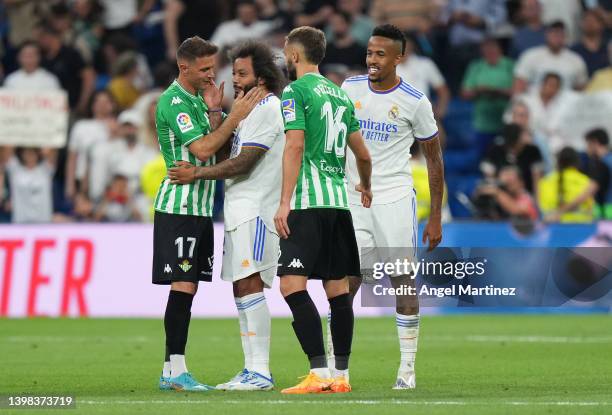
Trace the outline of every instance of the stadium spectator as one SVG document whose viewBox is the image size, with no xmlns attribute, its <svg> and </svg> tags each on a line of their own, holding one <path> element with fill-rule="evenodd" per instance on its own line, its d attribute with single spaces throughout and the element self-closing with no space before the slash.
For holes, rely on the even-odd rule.
<svg viewBox="0 0 612 415">
<path fill-rule="evenodd" d="M 56 150 L 46 149 L 21 147 L 16 149 L 14 155 L 10 155 L 7 161 L 0 160 L 0 182 L 5 182 L 1 171 L 5 170 L 8 174 L 10 193 L 10 204 L 13 223 L 47 223 L 52 222 L 53 214 L 52 181 L 56 165 Z M 0 200 L 4 197 L 0 196 Z"/>
<path fill-rule="evenodd" d="M 423 34 L 429 34 L 436 23 L 436 20 L 440 12 L 440 8 L 437 2 L 429 0 L 374 0 L 371 2 L 370 15 L 376 24 L 391 24 L 406 32 L 413 32 Z"/>
<path fill-rule="evenodd" d="M 141 171 L 146 163 L 156 157 L 159 152 L 159 149 L 154 149 L 138 141 L 138 129 L 142 121 L 139 115 L 133 110 L 129 110 L 121 113 L 118 119 L 120 126 L 120 136 L 115 146 L 115 151 L 110 155 L 108 167 L 111 175 L 117 174 L 127 177 L 129 184 L 129 190 L 131 194 L 135 194 L 139 188 L 140 178 Z"/>
<path fill-rule="evenodd" d="M 508 58 L 504 57 L 499 43 L 494 39 L 489 38 L 484 40 L 480 47 L 482 58 L 470 63 L 462 87 L 462 96 L 466 99 L 475 100 L 474 118 L 473 122 L 480 154 L 483 155 L 503 125 L 502 116 L 508 104 L 512 91 L 513 62 Z"/>
<path fill-rule="evenodd" d="M 67 90 L 69 104 L 70 108 L 82 114 L 85 113 L 90 97 L 94 90 L 95 82 L 95 73 L 93 69 L 87 65 L 77 50 L 69 46 L 63 45 L 59 32 L 49 25 L 45 25 L 39 28 L 39 43 L 43 52 L 43 57 L 42 66 L 55 75 L 58 79 L 63 89 Z"/>
<path fill-rule="evenodd" d="M 94 220 L 100 222 L 100 221 L 109 222 L 122 222 L 141 221 L 141 215 L 133 200 L 133 196 L 129 189 L 129 181 L 127 177 L 118 174 L 113 176 L 105 192 L 102 200 L 95 210 L 94 215 Z"/>
<path fill-rule="evenodd" d="M 73 29 L 75 33 L 75 46 L 79 51 L 86 62 L 93 62 L 95 56 L 101 46 L 102 39 L 104 34 L 104 26 L 102 20 L 103 8 L 99 0 L 75 0 L 72 7 L 72 11 L 74 15 Z"/>
<path fill-rule="evenodd" d="M 538 148 L 532 144 L 528 131 L 516 124 L 509 124 L 504 127 L 501 135 L 489 150 L 485 158 L 481 163 L 480 167 L 485 177 L 490 179 L 498 176 L 502 168 L 508 166 L 514 166 L 518 168 L 520 172 L 522 182 L 527 190 L 532 193 L 535 189 L 534 186 L 542 176 L 542 157 Z"/>
<path fill-rule="evenodd" d="M 586 64 L 589 78 L 598 70 L 607 67 L 609 63 L 607 47 L 607 40 L 604 36 L 605 27 L 600 15 L 592 10 L 586 10 L 583 15 L 581 25 L 582 36 L 579 43 L 575 44 L 571 49 L 579 55 L 580 55 Z"/>
<path fill-rule="evenodd" d="M 586 133 L 585 137 L 588 157 L 587 164 L 582 171 L 598 184 L 598 189 L 595 195 L 595 200 L 597 211 L 597 218 L 612 219 L 612 153 L 609 146 L 610 142 L 607 132 L 603 129 L 597 128 Z"/>
<path fill-rule="evenodd" d="M 581 141 L 573 137 L 565 137 L 562 131 L 558 127 L 563 111 L 574 103 L 577 97 L 576 93 L 570 90 L 563 90 L 561 87 L 561 77 L 555 72 L 545 74 L 539 90 L 517 97 L 517 99 L 525 103 L 529 109 L 530 115 L 530 125 L 535 133 L 545 138 L 548 143 L 551 153 L 556 154 L 564 145 L 570 145 L 577 148 L 583 148 Z"/>
<path fill-rule="evenodd" d="M 520 4 L 519 17 L 520 25 L 512 37 L 510 51 L 510 55 L 513 59 L 517 59 L 522 53 L 528 49 L 535 47 L 540 46 L 545 44 L 545 29 L 541 16 L 542 12 L 539 0 L 522 0 Z"/>
<path fill-rule="evenodd" d="M 588 80 L 587 66 L 579 55 L 567 48 L 566 41 L 565 26 L 563 22 L 558 21 L 549 25 L 546 31 L 546 45 L 532 48 L 524 52 L 520 57 L 515 67 L 515 74 L 514 93 L 522 93 L 531 88 L 538 88 L 545 74 L 551 72 L 556 72 L 561 76 L 563 88 L 583 89 Z"/>
<path fill-rule="evenodd" d="M 336 85 L 341 86 L 344 81 L 347 77 L 347 73 L 349 72 L 349 67 L 343 64 L 327 64 L 323 68 L 322 74 Z M 362 68 L 358 73 L 364 73 Z"/>
<path fill-rule="evenodd" d="M 237 42 L 248 39 L 255 39 L 263 37 L 270 32 L 273 26 L 271 22 L 267 21 L 262 21 L 258 19 L 258 13 L 256 5 L 253 0 L 239 0 L 236 7 L 236 19 L 224 22 L 219 25 L 212 36 L 211 41 L 220 48 L 230 47 Z"/>
<path fill-rule="evenodd" d="M 287 33 L 293 28 L 293 15 L 279 6 L 277 0 L 255 0 L 257 6 L 259 10 L 259 19 L 262 21 L 271 23 L 271 30 L 281 30 Z"/>
<path fill-rule="evenodd" d="M 480 186 L 477 190 L 475 203 L 478 208 L 482 218 L 497 220 L 502 219 L 526 220 L 533 221 L 537 220 L 539 215 L 537 207 L 533 198 L 525 188 L 520 170 L 515 166 L 508 165 L 502 168 L 497 175 L 497 181 Z"/>
<path fill-rule="evenodd" d="M 543 163 L 542 167 L 543 173 L 548 173 L 552 170 L 554 163 L 549 144 L 546 138 L 534 130 L 533 129 L 531 123 L 531 116 L 529 108 L 522 100 L 519 99 L 514 101 L 512 105 L 509 119 L 511 123 L 519 125 L 522 128 L 531 136 L 533 144 L 537 146 L 541 154 Z"/>
<path fill-rule="evenodd" d="M 303 6 L 301 11 L 294 20 L 294 27 L 305 26 L 313 26 L 322 30 L 334 11 L 336 0 L 304 0 L 301 2 Z"/>
<path fill-rule="evenodd" d="M 321 65 L 324 67 L 331 64 L 343 64 L 352 67 L 362 67 L 365 71 L 366 48 L 358 44 L 352 36 L 350 30 L 352 23 L 352 17 L 349 13 L 340 12 L 332 15 L 330 19 L 330 26 L 331 30 L 334 34 L 334 41 L 327 41 L 327 47 L 324 60 Z"/>
<path fill-rule="evenodd" d="M 222 3 L 228 3 L 221 0 L 168 0 L 165 2 L 164 17 L 164 35 L 166 43 L 167 59 L 173 62 L 176 58 L 176 51 L 180 43 L 187 38 L 196 35 L 204 39 L 210 39 L 221 19 Z"/>
<path fill-rule="evenodd" d="M 7 39 L 9 48 L 16 49 L 27 40 L 35 40 L 33 35 L 36 27 L 42 22 L 45 15 L 47 14 L 50 2 L 44 2 L 37 0 L 5 0 L 4 3 L 9 30 Z"/>
<path fill-rule="evenodd" d="M 598 70 L 593 76 L 591 82 L 587 85 L 586 91 L 590 93 L 595 93 L 603 91 L 608 91 L 612 90 L 612 39 L 608 43 L 608 60 L 609 64 L 606 68 Z"/>
<path fill-rule="evenodd" d="M 66 172 L 65 193 L 67 198 L 72 199 L 78 193 L 87 191 L 87 176 L 91 152 L 97 143 L 108 141 L 113 131 L 118 127 L 116 119 L 117 106 L 113 98 L 106 90 L 96 91 L 92 96 L 88 111 L 87 118 L 77 121 L 71 130 L 68 148 L 68 156 L 66 166 Z"/>
<path fill-rule="evenodd" d="M 556 0 L 539 0 L 542 7 L 542 18 L 545 23 L 551 23 L 557 21 L 562 21 L 567 31 L 567 38 L 569 43 L 572 44 L 578 40 L 579 26 L 580 15 L 581 15 L 583 9 L 582 4 L 583 0 L 564 0 L 560 1 Z M 587 2 L 592 0 L 586 0 Z"/>
<path fill-rule="evenodd" d="M 435 93 L 436 101 L 434 108 L 434 114 L 438 120 L 443 119 L 446 114 L 450 98 L 450 92 L 447 86 L 444 78 L 437 66 L 431 59 L 425 56 L 421 56 L 416 53 L 416 41 L 414 36 L 407 36 L 404 58 L 397 67 L 397 73 L 404 80 L 418 90 L 430 97 Z"/>
<path fill-rule="evenodd" d="M 19 69 L 9 74 L 4 81 L 4 87 L 11 89 L 25 91 L 37 91 L 60 90 L 60 84 L 56 76 L 43 68 L 40 67 L 41 53 L 38 44 L 32 41 L 25 41 L 21 47 L 18 54 Z"/>
<path fill-rule="evenodd" d="M 104 8 L 103 20 L 105 28 L 108 34 L 119 33 L 123 33 L 128 35 L 132 34 L 134 24 L 140 23 L 155 4 L 155 0 L 144 0 L 140 1 L 140 9 L 138 0 L 100 0 Z"/>
<path fill-rule="evenodd" d="M 506 6 L 504 0 L 450 0 L 442 16 L 443 21 L 447 24 L 449 45 L 446 56 L 446 64 L 448 68 L 447 79 L 451 90 L 454 94 L 458 93 L 466 68 L 471 61 L 478 58 L 479 52 L 478 46 L 487 36 L 491 36 L 507 19 Z"/>
<path fill-rule="evenodd" d="M 340 13 L 348 13 L 351 17 L 350 34 L 360 46 L 367 46 L 369 38 L 375 25 L 371 18 L 363 13 L 364 9 L 364 0 L 338 0 L 337 7 L 337 11 Z M 334 34 L 329 25 L 328 25 L 325 31 L 326 37 L 329 43 L 334 40 Z"/>
<path fill-rule="evenodd" d="M 120 58 L 124 58 L 128 52 L 136 58 L 137 66 L 137 70 L 133 80 L 134 87 L 142 91 L 152 86 L 153 82 L 153 78 L 145 56 L 139 52 L 137 43 L 135 39 L 122 33 L 116 33 L 107 37 L 102 47 L 102 53 L 103 57 L 100 69 L 104 74 L 114 74 L 114 70 L 117 69 L 117 63 Z"/>
<path fill-rule="evenodd" d="M 137 55 L 132 52 L 125 52 L 116 60 L 113 66 L 113 76 L 110 81 L 107 88 L 110 93 L 117 104 L 119 110 L 124 110 L 132 107 L 141 94 L 141 90 L 137 87 L 138 71 L 138 64 Z"/>
<path fill-rule="evenodd" d="M 594 203 L 593 195 L 597 192 L 597 184 L 578 170 L 580 161 L 578 153 L 570 147 L 564 147 L 559 153 L 557 159 L 557 169 L 540 180 L 538 186 L 538 200 L 540 209 L 544 216 L 545 221 L 550 222 L 573 223 L 591 223 L 594 217 L 593 211 Z"/>
</svg>

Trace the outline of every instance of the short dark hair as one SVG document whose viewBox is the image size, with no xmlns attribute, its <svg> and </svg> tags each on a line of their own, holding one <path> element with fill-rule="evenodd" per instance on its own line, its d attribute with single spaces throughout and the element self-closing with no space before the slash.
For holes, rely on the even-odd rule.
<svg viewBox="0 0 612 415">
<path fill-rule="evenodd" d="M 218 50 L 217 46 L 210 42 L 205 40 L 198 36 L 194 36 L 186 39 L 181 43 L 176 52 L 177 60 L 186 60 L 191 62 L 198 58 L 210 56 L 216 54 Z"/>
<path fill-rule="evenodd" d="M 586 132 L 585 137 L 586 141 L 593 141 L 603 146 L 608 146 L 610 141 L 608 134 L 606 130 L 602 128 L 596 128 Z"/>
<path fill-rule="evenodd" d="M 312 64 L 319 65 L 325 56 L 326 46 L 326 41 L 324 33 L 320 30 L 309 26 L 302 26 L 292 30 L 287 36 L 287 43 L 297 43 L 303 46 L 306 59 Z"/>
<path fill-rule="evenodd" d="M 545 73 L 542 79 L 542 82 L 544 82 L 548 80 L 550 78 L 556 79 L 559 83 L 562 83 L 562 79 L 560 74 L 555 72 L 548 72 L 546 73 Z"/>
<path fill-rule="evenodd" d="M 28 47 L 34 47 L 40 54 L 41 50 L 40 46 L 36 41 L 32 40 L 26 40 L 20 44 L 19 47 L 19 51 L 20 51 Z"/>
<path fill-rule="evenodd" d="M 562 148 L 559 152 L 557 156 L 557 164 L 558 170 L 562 171 L 563 170 L 570 167 L 579 167 L 580 163 L 579 153 L 572 147 L 567 146 Z"/>
<path fill-rule="evenodd" d="M 406 44 L 406 38 L 404 34 L 397 26 L 390 24 L 384 24 L 375 27 L 372 32 L 371 36 L 375 36 L 384 37 L 401 43 L 401 50 L 402 56 L 405 52 Z"/>
<path fill-rule="evenodd" d="M 552 22 L 547 25 L 547 30 L 564 30 L 567 28 L 566 27 L 565 23 L 561 20 L 557 20 Z"/>
<path fill-rule="evenodd" d="M 230 58 L 232 62 L 239 58 L 251 58 L 254 72 L 256 77 L 263 80 L 267 89 L 276 95 L 279 94 L 285 83 L 285 79 L 280 69 L 276 63 L 274 54 L 268 45 L 260 41 L 246 41 L 234 47 L 230 52 Z"/>
</svg>

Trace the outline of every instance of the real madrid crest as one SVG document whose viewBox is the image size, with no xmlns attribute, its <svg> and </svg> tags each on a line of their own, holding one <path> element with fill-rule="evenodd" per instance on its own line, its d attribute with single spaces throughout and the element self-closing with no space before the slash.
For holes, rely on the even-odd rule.
<svg viewBox="0 0 612 415">
<path fill-rule="evenodd" d="M 397 105 L 395 104 L 394 104 L 389 111 L 388 114 L 389 119 L 396 121 L 399 117 L 399 109 Z"/>
</svg>

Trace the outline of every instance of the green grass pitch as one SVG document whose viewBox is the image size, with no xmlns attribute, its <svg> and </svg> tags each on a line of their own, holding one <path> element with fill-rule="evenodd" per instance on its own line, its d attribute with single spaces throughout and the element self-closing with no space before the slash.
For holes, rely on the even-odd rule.
<svg viewBox="0 0 612 415">
<path fill-rule="evenodd" d="M 0 410 L 5 413 L 121 414 L 126 413 L 153 414 L 383 414 L 612 414 L 612 317 L 603 315 L 456 315 L 423 317 L 417 359 L 417 389 L 413 391 L 391 391 L 399 358 L 394 318 L 357 319 L 351 366 L 351 382 L 355 391 L 349 394 L 286 396 L 277 391 L 296 383 L 297 377 L 307 373 L 307 363 L 287 319 L 274 319 L 273 324 L 271 365 L 278 389 L 272 392 L 222 392 L 192 393 L 162 392 L 156 389 L 163 356 L 162 320 L 134 319 L 65 319 L 0 320 L 0 353 L 1 357 L 0 394 L 71 394 L 77 397 L 77 410 Z M 237 321 L 233 319 L 196 320 L 191 323 L 187 355 L 189 368 L 199 380 L 214 384 L 225 381 L 243 367 Z"/>
</svg>

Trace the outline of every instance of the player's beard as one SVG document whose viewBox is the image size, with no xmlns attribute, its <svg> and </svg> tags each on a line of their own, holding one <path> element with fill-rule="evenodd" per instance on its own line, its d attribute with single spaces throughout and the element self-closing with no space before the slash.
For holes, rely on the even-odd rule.
<svg viewBox="0 0 612 415">
<path fill-rule="evenodd" d="M 257 86 L 257 81 L 252 82 L 252 83 L 245 86 L 239 90 L 235 90 L 234 98 L 237 98 L 241 91 L 242 93 L 243 91 L 243 96 L 245 95 L 251 90 Z"/>
</svg>

